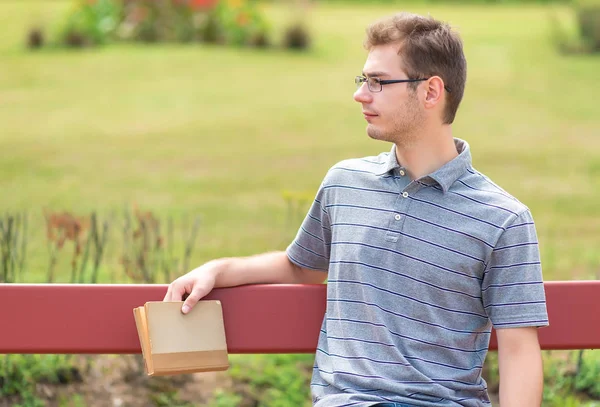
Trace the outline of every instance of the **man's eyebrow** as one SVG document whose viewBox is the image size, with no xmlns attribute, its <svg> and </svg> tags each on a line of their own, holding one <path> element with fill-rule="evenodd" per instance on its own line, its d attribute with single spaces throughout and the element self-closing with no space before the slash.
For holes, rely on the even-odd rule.
<svg viewBox="0 0 600 407">
<path fill-rule="evenodd" d="M 362 74 L 363 76 L 368 77 L 375 77 L 388 76 L 390 75 L 382 71 L 364 72 L 363 70 Z"/>
</svg>

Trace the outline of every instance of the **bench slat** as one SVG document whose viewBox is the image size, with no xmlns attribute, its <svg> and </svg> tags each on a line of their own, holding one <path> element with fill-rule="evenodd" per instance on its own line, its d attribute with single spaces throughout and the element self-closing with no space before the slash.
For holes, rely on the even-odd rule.
<svg viewBox="0 0 600 407">
<path fill-rule="evenodd" d="M 37 284 L 0 284 L 0 353 L 75 354 L 128 354 L 141 353 L 132 310 L 148 301 L 161 301 L 166 291 L 167 285 Z M 218 299 L 222 302 L 229 354 L 253 353 L 314 353 L 325 309 L 326 285 L 253 285 L 214 290 L 206 299 Z M 551 327 L 540 330 L 540 340 L 543 349 L 583 349 L 600 347 L 600 314 L 594 310 L 600 299 L 600 281 L 556 281 L 545 283 Z M 493 334 L 490 347 L 493 351 L 498 347 Z"/>
</svg>

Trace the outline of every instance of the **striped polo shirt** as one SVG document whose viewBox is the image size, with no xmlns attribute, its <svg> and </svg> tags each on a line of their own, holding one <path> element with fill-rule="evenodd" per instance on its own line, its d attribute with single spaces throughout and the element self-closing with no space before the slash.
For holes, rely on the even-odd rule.
<svg viewBox="0 0 600 407">
<path fill-rule="evenodd" d="M 468 143 L 455 138 L 458 156 L 433 173 L 413 181 L 396 158 L 395 149 L 377 156 L 342 161 L 329 170 L 296 237 L 286 250 L 290 260 L 301 267 L 328 272 L 327 305 L 316 352 L 311 387 L 314 407 L 358 406 L 365 407 L 381 402 L 396 402 L 419 406 L 490 406 L 487 387 L 481 373 L 488 348 L 491 329 L 548 325 L 548 321 L 537 237 L 532 215 L 527 207 L 473 168 Z"/>
</svg>

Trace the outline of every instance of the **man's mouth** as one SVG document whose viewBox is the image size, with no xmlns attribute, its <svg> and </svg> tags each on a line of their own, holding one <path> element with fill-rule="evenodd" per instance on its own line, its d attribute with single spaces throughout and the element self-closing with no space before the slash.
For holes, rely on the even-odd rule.
<svg viewBox="0 0 600 407">
<path fill-rule="evenodd" d="M 378 116 L 378 115 L 371 112 L 366 111 L 362 111 L 363 115 L 365 119 L 365 120 L 369 121 Z"/>
</svg>

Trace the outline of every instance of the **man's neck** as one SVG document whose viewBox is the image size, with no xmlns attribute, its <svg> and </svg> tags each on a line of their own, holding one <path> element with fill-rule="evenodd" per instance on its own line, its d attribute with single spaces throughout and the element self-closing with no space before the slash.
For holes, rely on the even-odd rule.
<svg viewBox="0 0 600 407">
<path fill-rule="evenodd" d="M 427 175 L 435 171 L 453 159 L 458 156 L 450 126 L 444 126 L 440 131 L 425 133 L 423 135 L 413 139 L 414 141 L 409 144 L 402 144 L 396 143 L 396 157 L 398 161 L 408 172 L 411 179 L 415 180 Z"/>
</svg>

